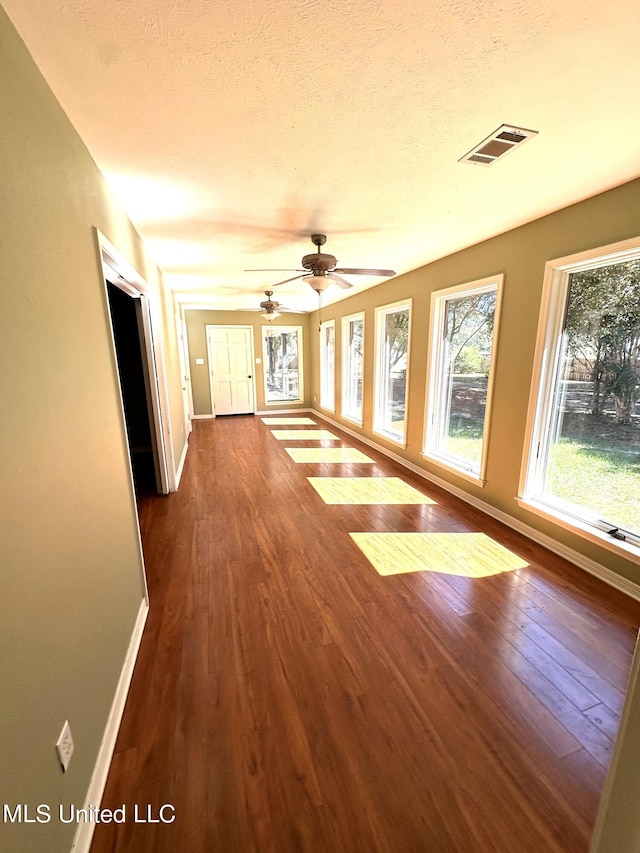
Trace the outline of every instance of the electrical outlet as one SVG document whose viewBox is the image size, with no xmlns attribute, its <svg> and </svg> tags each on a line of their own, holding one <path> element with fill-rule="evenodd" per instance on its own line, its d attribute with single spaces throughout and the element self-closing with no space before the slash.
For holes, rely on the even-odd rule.
<svg viewBox="0 0 640 853">
<path fill-rule="evenodd" d="M 70 761 L 74 751 L 74 743 L 69 723 L 67 719 L 65 722 L 59 737 L 56 743 L 56 749 L 59 761 L 63 772 L 67 771 Z"/>
</svg>

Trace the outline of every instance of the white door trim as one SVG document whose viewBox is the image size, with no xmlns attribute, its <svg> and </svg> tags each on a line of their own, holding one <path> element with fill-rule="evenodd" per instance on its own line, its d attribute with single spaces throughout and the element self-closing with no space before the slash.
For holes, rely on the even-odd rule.
<svg viewBox="0 0 640 853">
<path fill-rule="evenodd" d="M 157 443 L 160 485 L 163 495 L 176 490 L 176 468 L 174 458 L 163 344 L 161 314 L 158 294 L 97 228 L 96 231 L 103 269 L 103 279 L 107 279 L 133 298 L 141 299 L 146 365 L 150 380 L 150 389 L 155 435 Z M 115 357 L 115 347 L 112 330 L 112 342 Z"/>
<path fill-rule="evenodd" d="M 185 438 L 187 440 L 192 430 L 193 408 L 193 401 L 189 355 L 186 323 L 181 313 L 177 313 L 175 317 L 178 340 L 179 361 L 180 365 L 184 406 L 185 407 L 184 416 Z"/>
</svg>

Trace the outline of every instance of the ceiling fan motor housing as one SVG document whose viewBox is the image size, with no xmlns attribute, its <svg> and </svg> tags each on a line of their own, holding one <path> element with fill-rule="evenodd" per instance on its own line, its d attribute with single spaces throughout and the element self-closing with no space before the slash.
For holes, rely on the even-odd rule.
<svg viewBox="0 0 640 853">
<path fill-rule="evenodd" d="M 268 313 L 272 313 L 280 307 L 280 303 L 271 300 L 271 296 L 273 295 L 273 291 L 268 290 L 264 292 L 268 299 L 260 303 L 260 307 L 264 309 Z"/>
<path fill-rule="evenodd" d="M 329 271 L 334 269 L 337 263 L 337 259 L 333 255 L 320 253 L 305 255 L 302 259 L 302 267 L 307 270 L 320 271 Z"/>
</svg>

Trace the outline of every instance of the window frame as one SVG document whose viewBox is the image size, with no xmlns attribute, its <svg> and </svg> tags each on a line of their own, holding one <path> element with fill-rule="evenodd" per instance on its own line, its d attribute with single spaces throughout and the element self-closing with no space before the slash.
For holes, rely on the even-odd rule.
<svg viewBox="0 0 640 853">
<path fill-rule="evenodd" d="M 517 500 L 518 505 L 565 529 L 639 564 L 640 560 L 640 543 L 615 539 L 594 523 L 553 505 L 540 497 L 546 453 L 549 443 L 546 438 L 553 416 L 553 396 L 562 348 L 562 335 L 571 274 L 595 269 L 640 258 L 640 236 L 549 261 L 545 265 L 545 270 L 528 408 L 524 445 Z"/>
<path fill-rule="evenodd" d="M 374 339 L 375 353 L 375 363 L 373 413 L 372 431 L 386 440 L 406 449 L 407 445 L 407 427 L 408 419 L 410 359 L 411 352 L 412 322 L 413 313 L 412 309 L 413 299 L 409 298 L 377 307 L 375 307 L 375 335 Z M 384 327 L 387 316 L 407 310 L 409 314 L 408 327 L 407 352 L 406 357 L 407 361 L 405 385 L 405 415 L 403 436 L 400 438 L 395 434 L 385 429 L 381 424 L 382 417 L 381 406 L 385 401 L 382 397 L 380 380 L 384 370 Z"/>
<path fill-rule="evenodd" d="M 319 345 L 319 374 L 320 386 L 319 403 L 320 407 L 335 414 L 336 404 L 336 329 L 335 319 L 325 321 L 320 324 Z M 327 374 L 327 360 L 329 349 L 327 345 L 327 336 L 326 334 L 329 329 L 333 329 L 333 369 Z"/>
<path fill-rule="evenodd" d="M 260 325 L 261 334 L 263 362 L 262 369 L 264 396 L 264 406 L 280 406 L 290 404 L 304 403 L 304 377 L 303 373 L 304 355 L 303 344 L 304 340 L 303 335 L 303 327 L 291 325 Z M 268 355 L 266 345 L 266 338 L 274 336 L 274 333 L 280 334 L 296 332 L 297 337 L 298 359 L 298 399 L 294 399 L 268 400 L 268 386 L 267 373 Z"/>
<path fill-rule="evenodd" d="M 431 294 L 429 335 L 427 365 L 427 379 L 422 457 L 482 487 L 486 484 L 486 475 L 495 373 L 503 288 L 505 275 L 502 273 L 436 291 Z M 443 375 L 442 331 L 444 326 L 448 302 L 453 298 L 478 295 L 494 291 L 496 295 L 491 349 L 484 416 L 481 459 L 477 469 L 462 458 L 437 450 L 438 427 L 443 420 L 437 416 L 442 410 L 443 399 L 441 386 Z"/>
<path fill-rule="evenodd" d="M 341 327 L 342 343 L 342 364 L 341 413 L 344 418 L 359 426 L 363 427 L 364 389 L 364 370 L 365 340 L 365 311 L 342 317 Z M 350 345 L 351 339 L 351 324 L 360 321 L 362 324 L 362 351 L 361 374 L 362 391 L 359 416 L 348 410 L 349 395 L 352 359 L 352 354 Z"/>
</svg>

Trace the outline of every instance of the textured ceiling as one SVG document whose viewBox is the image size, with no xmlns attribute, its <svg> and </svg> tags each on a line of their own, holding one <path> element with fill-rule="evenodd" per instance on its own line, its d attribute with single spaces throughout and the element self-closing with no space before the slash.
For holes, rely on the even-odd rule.
<svg viewBox="0 0 640 853">
<path fill-rule="evenodd" d="M 228 308 L 257 307 L 265 289 L 288 274 L 243 272 L 244 268 L 298 268 L 302 255 L 314 251 L 308 235 L 317 230 L 329 236 L 325 250 L 337 256 L 342 267 L 390 267 L 402 272 L 638 176 L 640 33 L 637 0 L 436 0 L 427 5 L 407 0 L 253 0 L 152 0 L 3 0 L 4 7 L 61 103 L 182 301 Z M 540 135 L 489 168 L 460 163 L 459 158 L 503 123 L 538 130 Z M 306 284 L 296 280 L 277 289 L 277 298 L 296 309 L 314 309 L 318 299 Z M 331 286 L 325 294 L 326 303 L 378 282 L 377 278 L 350 276 L 354 291 Z"/>
</svg>

